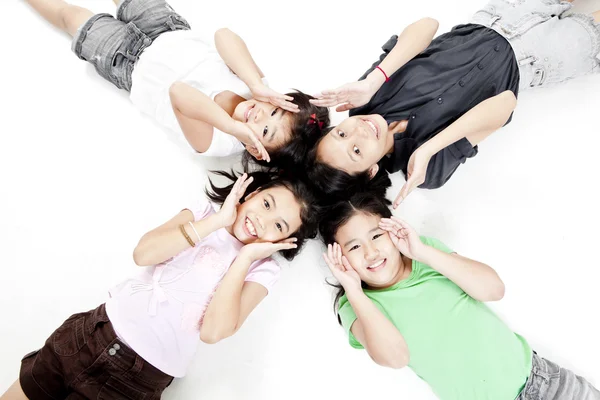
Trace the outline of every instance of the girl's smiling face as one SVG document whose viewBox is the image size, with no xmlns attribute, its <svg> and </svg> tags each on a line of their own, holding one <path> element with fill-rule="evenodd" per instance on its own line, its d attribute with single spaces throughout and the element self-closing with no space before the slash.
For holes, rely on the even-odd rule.
<svg viewBox="0 0 600 400">
<path fill-rule="evenodd" d="M 267 151 L 274 151 L 281 147 L 291 139 L 292 116 L 290 112 L 286 111 L 271 104 L 253 99 L 239 103 L 235 109 L 232 117 L 236 120 L 244 123 L 250 127 L 258 136 L 261 142 Z"/>
<path fill-rule="evenodd" d="M 341 246 L 343 255 L 347 258 L 351 266 L 356 270 L 362 281 L 372 288 L 383 288 L 391 286 L 400 280 L 402 272 L 402 264 L 401 255 L 392 242 L 387 232 L 379 227 L 380 216 L 357 211 L 351 218 L 336 231 L 335 238 L 337 243 Z"/>
<path fill-rule="evenodd" d="M 246 197 L 245 201 L 238 206 L 236 219 L 233 225 L 233 235 L 244 244 L 248 244 L 256 242 L 277 242 L 289 237 L 300 228 L 302 223 L 300 215 L 301 207 L 291 191 L 282 185 L 262 190 L 257 190 Z"/>
<path fill-rule="evenodd" d="M 386 154 L 393 136 L 389 134 L 388 125 L 385 119 L 377 114 L 370 115 L 349 117 L 336 126 L 319 142 L 317 150 L 317 158 L 322 162 L 334 168 L 353 174 L 360 173 L 368 170 L 379 162 Z"/>
</svg>

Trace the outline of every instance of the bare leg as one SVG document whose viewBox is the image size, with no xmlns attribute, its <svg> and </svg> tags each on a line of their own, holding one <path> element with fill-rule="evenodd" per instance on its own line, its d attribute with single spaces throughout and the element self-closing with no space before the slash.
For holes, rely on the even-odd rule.
<svg viewBox="0 0 600 400">
<path fill-rule="evenodd" d="M 592 14 L 592 15 L 597 23 L 600 23 L 600 10 L 597 11 Z"/>
<path fill-rule="evenodd" d="M 21 388 L 19 381 L 17 380 L 11 386 L 5 393 L 5 394 L 0 397 L 0 400 L 26 400 L 28 399 Z"/>
<path fill-rule="evenodd" d="M 90 18 L 94 13 L 87 9 L 69 4 L 61 0 L 26 0 L 42 17 L 49 21 L 52 25 L 73 36 L 76 34 L 78 28 Z"/>
</svg>

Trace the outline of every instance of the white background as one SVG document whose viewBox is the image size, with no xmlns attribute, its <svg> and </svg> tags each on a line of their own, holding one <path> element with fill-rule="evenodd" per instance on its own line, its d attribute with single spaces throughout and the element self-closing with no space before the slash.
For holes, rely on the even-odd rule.
<svg viewBox="0 0 600 400">
<path fill-rule="evenodd" d="M 226 167 L 235 161 L 210 162 L 194 156 L 132 107 L 125 92 L 117 90 L 71 53 L 69 39 L 34 14 L 23 1 L 0 1 L 1 75 L 0 170 L 0 394 L 18 377 L 20 357 L 37 348 L 72 313 L 94 308 L 106 299 L 107 289 L 133 272 L 132 250 L 142 234 L 171 217 L 203 192 L 208 168 Z M 462 254 L 488 263 L 498 271 L 507 286 L 505 299 L 492 306 L 515 331 L 525 336 L 540 354 L 578 372 L 600 387 L 599 262 L 598 164 L 600 97 L 600 78 L 597 74 L 556 87 L 522 94 L 512 123 L 481 144 L 479 155 L 462 166 L 450 182 L 438 191 L 416 191 L 397 212 L 424 234 L 437 237 Z M 223 399 L 388 398 L 433 399 L 431 391 L 408 370 L 395 371 L 376 366 L 364 352 L 351 349 L 333 314 L 330 289 L 324 284 L 326 272 L 319 243 L 313 242 L 291 265 L 285 265 L 282 280 L 236 336 L 213 346 L 202 345 L 186 379 L 176 381 L 165 393 L 164 399 Z M 439 19 L 441 33 L 464 21 L 483 4 L 483 0 L 369 1 L 356 6 L 341 0 L 222 2 L 171 0 L 171 5 L 195 27 L 212 30 L 226 25 L 241 35 L 275 89 L 299 88 L 309 93 L 357 79 L 380 54 L 380 45 L 411 22 L 426 15 Z M 96 12 L 115 12 L 110 0 L 76 1 Z M 600 0 L 580 5 L 589 10 L 600 8 Z M 394 177 L 393 197 L 405 180 Z"/>
</svg>

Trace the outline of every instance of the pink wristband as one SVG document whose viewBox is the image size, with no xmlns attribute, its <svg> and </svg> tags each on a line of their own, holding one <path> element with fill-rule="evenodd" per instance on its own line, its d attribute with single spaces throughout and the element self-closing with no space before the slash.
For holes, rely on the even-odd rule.
<svg viewBox="0 0 600 400">
<path fill-rule="evenodd" d="M 385 78 L 385 82 L 388 82 L 390 79 L 389 78 L 383 69 L 378 66 L 376 68 L 382 72 Z"/>
</svg>

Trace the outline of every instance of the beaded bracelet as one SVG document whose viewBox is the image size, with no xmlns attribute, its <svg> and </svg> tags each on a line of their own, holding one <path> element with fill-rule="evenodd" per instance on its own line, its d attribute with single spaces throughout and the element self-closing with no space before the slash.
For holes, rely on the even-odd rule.
<svg viewBox="0 0 600 400">
<path fill-rule="evenodd" d="M 181 232 L 191 247 L 195 247 L 195 244 L 188 234 L 185 229 L 185 226 L 182 224 L 178 226 Z"/>
</svg>

